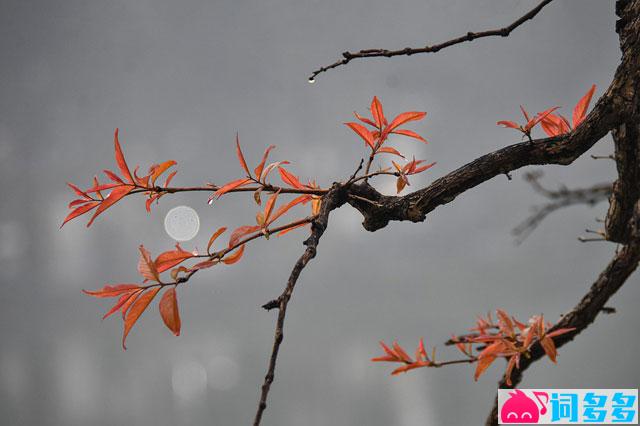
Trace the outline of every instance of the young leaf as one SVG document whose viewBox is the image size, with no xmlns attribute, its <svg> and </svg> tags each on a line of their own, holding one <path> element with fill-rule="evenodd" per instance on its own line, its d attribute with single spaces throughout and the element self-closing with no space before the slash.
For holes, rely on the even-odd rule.
<svg viewBox="0 0 640 426">
<path fill-rule="evenodd" d="M 407 158 L 395 149 L 391 147 L 385 146 L 386 147 L 382 147 L 377 150 L 378 153 L 387 153 L 399 156 L 403 158 Z"/>
<path fill-rule="evenodd" d="M 222 260 L 225 264 L 230 265 L 235 263 L 239 261 L 243 255 L 245 246 L 244 244 L 232 254 L 223 258 Z"/>
<path fill-rule="evenodd" d="M 280 175 L 283 182 L 291 186 L 292 187 L 299 189 L 303 189 L 304 187 L 301 183 L 298 177 L 291 173 L 282 167 L 278 167 L 278 170 Z"/>
<path fill-rule="evenodd" d="M 235 246 L 240 240 L 244 236 L 257 231 L 262 227 L 259 226 L 243 226 L 236 228 L 232 233 L 228 245 L 229 248 Z"/>
<path fill-rule="evenodd" d="M 130 185 L 125 185 L 114 188 L 105 199 L 101 202 L 96 211 L 90 220 L 87 224 L 88 228 L 98 216 L 108 208 L 114 204 L 125 196 L 135 188 L 134 186 Z"/>
<path fill-rule="evenodd" d="M 404 129 L 397 129 L 390 133 L 397 134 L 407 136 L 421 141 L 426 144 L 427 143 L 428 143 L 422 136 L 417 133 L 410 130 Z"/>
<path fill-rule="evenodd" d="M 413 121 L 417 121 L 422 119 L 426 116 L 426 112 L 418 112 L 414 111 L 412 112 L 405 112 L 400 114 L 385 128 L 384 132 L 387 134 L 393 131 L 398 127 L 408 122 Z"/>
<path fill-rule="evenodd" d="M 119 309 L 123 307 L 123 306 L 137 291 L 133 290 L 124 294 L 120 297 L 115 305 L 107 312 L 106 312 L 102 318 L 102 320 L 106 319 L 108 317 L 119 310 Z"/>
<path fill-rule="evenodd" d="M 387 124 L 386 119 L 384 115 L 382 105 L 378 98 L 375 95 L 371 104 L 371 109 L 372 115 L 377 127 L 380 129 Z"/>
<path fill-rule="evenodd" d="M 175 287 L 165 291 L 159 303 L 159 308 L 162 319 L 165 324 L 176 336 L 180 336 L 181 322 L 178 307 L 177 297 Z"/>
<path fill-rule="evenodd" d="M 211 253 L 210 252 L 211 247 L 217 238 L 228 229 L 226 227 L 222 227 L 213 233 L 208 243 L 207 248 L 207 253 Z"/>
<path fill-rule="evenodd" d="M 574 129 L 584 120 L 586 113 L 593 95 L 596 88 L 595 83 L 579 101 L 576 105 L 573 111 L 573 115 L 572 120 Z"/>
<path fill-rule="evenodd" d="M 132 328 L 153 299 L 162 287 L 154 287 L 141 294 L 135 301 L 127 312 L 124 321 L 124 328 L 122 342 L 123 349 L 127 350 L 125 343 L 127 337 Z"/>
<path fill-rule="evenodd" d="M 133 184 L 134 182 L 133 178 L 130 172 L 126 162 L 119 142 L 118 135 L 119 130 L 117 127 L 115 130 L 114 138 L 115 156 L 117 164 L 120 169 L 123 176 L 127 179 L 129 183 Z"/>
<path fill-rule="evenodd" d="M 275 145 L 271 145 L 266 149 L 261 162 L 254 170 L 255 176 L 259 178 L 262 174 L 263 169 L 269 154 L 271 150 L 275 148 Z"/>
<path fill-rule="evenodd" d="M 64 220 L 60 227 L 61 228 L 69 221 L 81 215 L 90 211 L 102 203 L 99 201 L 93 201 L 78 207 L 68 214 Z"/>
<path fill-rule="evenodd" d="M 245 172 L 246 172 L 248 177 L 252 177 L 240 147 L 238 133 L 236 133 L 236 153 L 241 166 Z"/>
<path fill-rule="evenodd" d="M 143 245 L 139 245 L 140 256 L 138 266 L 138 272 L 147 280 L 153 280 L 158 282 L 160 281 L 159 274 L 149 252 L 145 249 Z"/>
<path fill-rule="evenodd" d="M 363 139 L 366 144 L 373 150 L 375 150 L 375 141 L 373 136 L 371 132 L 363 126 L 357 123 L 351 122 L 347 122 L 349 123 L 344 123 Z"/>
<path fill-rule="evenodd" d="M 177 164 L 177 162 L 173 160 L 170 160 L 157 165 L 152 166 L 149 171 L 151 178 L 152 186 L 155 186 L 157 179 L 167 170 L 171 167 Z"/>
<path fill-rule="evenodd" d="M 140 288 L 140 286 L 136 284 L 117 284 L 115 285 L 105 285 L 102 289 L 94 291 L 82 290 L 85 294 L 91 296 L 101 298 L 109 298 L 118 296 Z"/>
<path fill-rule="evenodd" d="M 167 251 L 159 255 L 154 262 L 157 272 L 161 273 L 174 267 L 178 265 L 184 261 L 194 256 L 191 252 L 183 250 L 177 243 L 176 246 L 176 250 L 171 251 Z"/>
<path fill-rule="evenodd" d="M 212 198 L 218 198 L 230 191 L 245 185 L 251 182 L 251 180 L 247 178 L 235 180 L 226 184 L 221 187 L 216 191 L 214 193 Z"/>
</svg>

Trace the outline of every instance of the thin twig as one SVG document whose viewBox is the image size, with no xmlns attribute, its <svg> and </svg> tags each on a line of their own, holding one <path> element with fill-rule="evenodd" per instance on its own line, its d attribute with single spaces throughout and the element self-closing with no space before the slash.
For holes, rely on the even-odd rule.
<svg viewBox="0 0 640 426">
<path fill-rule="evenodd" d="M 312 84 L 318 75 L 327 71 L 347 64 L 354 59 L 359 59 L 377 57 L 382 57 L 407 56 L 424 53 L 435 53 L 448 47 L 481 38 L 494 36 L 505 37 L 509 36 L 511 32 L 529 20 L 533 18 L 548 4 L 554 0 L 544 0 L 531 10 L 508 26 L 501 28 L 488 30 L 480 32 L 469 32 L 464 35 L 458 37 L 439 44 L 417 48 L 406 48 L 397 50 L 377 49 L 367 49 L 356 52 L 351 52 L 347 51 L 342 54 L 343 58 L 330 65 L 322 67 L 312 72 L 308 80 Z"/>
</svg>

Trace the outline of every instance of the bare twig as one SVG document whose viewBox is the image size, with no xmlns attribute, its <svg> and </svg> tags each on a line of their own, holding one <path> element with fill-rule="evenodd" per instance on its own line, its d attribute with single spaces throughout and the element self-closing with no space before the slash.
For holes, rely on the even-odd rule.
<svg viewBox="0 0 640 426">
<path fill-rule="evenodd" d="M 284 325 L 287 307 L 300 274 L 309 261 L 315 257 L 318 243 L 327 226 L 330 212 L 345 203 L 344 188 L 338 184 L 334 184 L 328 193 L 323 196 L 320 212 L 312 223 L 312 234 L 304 243 L 306 247 L 305 251 L 295 264 L 283 293 L 277 298 L 263 305 L 266 310 L 278 308 L 278 314 L 273 345 L 266 376 L 262 385 L 260 398 L 253 425 L 259 426 L 265 409 L 267 405 L 267 399 L 274 377 L 277 358 L 284 335 Z"/>
<path fill-rule="evenodd" d="M 511 24 L 505 27 L 477 32 L 469 32 L 464 35 L 452 39 L 435 45 L 429 45 L 418 48 L 407 48 L 395 50 L 379 49 L 367 49 L 356 52 L 351 52 L 347 51 L 342 53 L 343 59 L 339 60 L 332 64 L 320 68 L 312 72 L 308 80 L 313 83 L 318 75 L 327 71 L 347 64 L 353 60 L 358 59 L 378 57 L 384 57 L 389 58 L 397 56 L 407 56 L 424 53 L 435 53 L 448 47 L 482 38 L 495 36 L 504 37 L 509 36 L 511 32 L 529 20 L 534 18 L 543 8 L 554 0 L 544 0 L 531 10 Z"/>
</svg>

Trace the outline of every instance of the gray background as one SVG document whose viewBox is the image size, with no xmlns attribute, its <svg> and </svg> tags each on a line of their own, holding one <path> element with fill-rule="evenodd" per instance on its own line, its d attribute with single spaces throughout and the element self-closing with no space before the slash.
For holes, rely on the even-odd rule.
<svg viewBox="0 0 640 426">
<path fill-rule="evenodd" d="M 201 233 L 184 247 L 203 247 L 214 228 L 252 223 L 256 208 L 250 200 L 233 195 L 211 208 L 204 193 L 167 197 L 148 216 L 141 198 L 128 198 L 86 230 L 86 217 L 58 229 L 71 197 L 64 181 L 87 185 L 95 172 L 114 167 L 112 133 L 119 126 L 129 165 L 174 159 L 180 163 L 175 185 L 223 182 L 241 174 L 233 152 L 233 135 L 239 130 L 247 158 L 254 164 L 267 144 L 277 144 L 274 158 L 291 160 L 293 171 L 327 184 L 350 174 L 364 152 L 361 143 L 343 124 L 355 109 L 364 113 L 373 94 L 380 96 L 388 114 L 415 109 L 428 111 L 427 120 L 411 127 L 431 140 L 428 146 L 407 140 L 395 144 L 405 152 L 438 161 L 437 168 L 413 179 L 415 189 L 486 152 L 517 141 L 517 133 L 496 127 L 496 119 L 516 119 L 520 102 L 535 112 L 559 103 L 567 113 L 592 83 L 598 84 L 597 97 L 609 83 L 619 58 L 612 1 L 558 0 L 507 39 L 480 40 L 430 56 L 361 61 L 321 76 L 313 86 L 305 81 L 312 68 L 334 61 L 342 50 L 375 47 L 401 47 L 439 41 L 467 32 L 509 23 L 533 5 L 533 1 L 374 0 L 162 1 L 0 1 L 0 192 L 0 424 L 13 425 L 240 425 L 251 422 L 271 345 L 275 312 L 265 313 L 258 306 L 279 293 L 301 248 L 304 231 L 250 246 L 241 264 L 204 272 L 179 291 L 184 333 L 176 339 L 162 326 L 155 304 L 131 333 L 128 352 L 120 349 L 121 322 L 115 318 L 101 323 L 99 317 L 109 305 L 83 296 L 80 289 L 136 279 L 137 245 L 143 242 L 154 254 L 173 246 L 162 225 L 165 212 L 180 203 L 195 207 L 202 219 Z M 512 182 L 500 176 L 431 213 L 425 224 L 395 223 L 374 234 L 362 230 L 358 213 L 347 206 L 334 213 L 316 259 L 304 272 L 292 302 L 280 361 L 265 420 L 265 425 L 401 425 L 479 424 L 490 409 L 502 364 L 494 366 L 475 384 L 470 366 L 418 371 L 392 379 L 389 366 L 367 361 L 379 352 L 376 341 L 397 339 L 411 349 L 422 335 L 446 357 L 456 353 L 440 346 L 450 333 L 466 331 L 477 315 L 500 306 L 522 319 L 543 311 L 550 321 L 572 307 L 611 257 L 614 247 L 607 243 L 580 244 L 575 238 L 606 212 L 606 202 L 592 209 L 577 206 L 551 216 L 523 245 L 516 247 L 509 232 L 540 200 L 521 179 L 524 171 L 517 171 Z M 635 365 L 640 294 L 635 275 L 612 301 L 619 314 L 605 316 L 560 352 L 559 365 L 539 361 L 526 375 L 525 387 L 637 387 L 640 375 Z M 549 185 L 585 186 L 615 177 L 613 164 L 584 157 L 569 168 L 547 167 L 545 181 Z M 607 137 L 591 153 L 608 154 L 613 150 Z M 381 179 L 377 187 L 391 192 L 394 182 Z"/>
</svg>

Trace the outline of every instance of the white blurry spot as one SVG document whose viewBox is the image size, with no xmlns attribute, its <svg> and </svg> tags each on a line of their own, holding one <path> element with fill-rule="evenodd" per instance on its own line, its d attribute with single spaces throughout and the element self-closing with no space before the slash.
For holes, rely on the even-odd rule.
<svg viewBox="0 0 640 426">
<path fill-rule="evenodd" d="M 199 216 L 195 210 L 187 206 L 179 206 L 170 210 L 165 217 L 164 224 L 166 231 L 170 237 L 177 241 L 187 241 L 193 239 L 198 233 L 200 225 Z"/>
<path fill-rule="evenodd" d="M 54 395 L 59 399 L 60 405 L 71 418 L 88 418 L 100 408 L 102 379 L 96 366 L 96 356 L 90 353 L 85 341 L 75 338 L 64 338 L 57 344 L 55 362 L 53 367 L 57 389 Z"/>
<path fill-rule="evenodd" d="M 436 414 L 436 409 L 429 395 L 430 388 L 419 375 L 402 375 L 390 381 L 389 388 L 392 394 L 398 426 L 434 426 L 438 424 Z"/>
<path fill-rule="evenodd" d="M 9 395 L 16 402 L 23 400 L 27 395 L 29 382 L 28 369 L 25 357 L 12 352 L 4 354 L 0 362 L 0 382 L 4 391 L 4 394 Z"/>
<path fill-rule="evenodd" d="M 232 389 L 238 383 L 239 377 L 239 365 L 232 359 L 225 356 L 216 356 L 210 360 L 207 366 L 209 387 L 214 390 L 220 390 L 222 391 Z"/>
<path fill-rule="evenodd" d="M 174 395 L 179 403 L 187 403 L 200 398 L 205 394 L 207 385 L 207 372 L 201 364 L 195 361 L 181 361 L 172 367 L 172 387 Z"/>
<path fill-rule="evenodd" d="M 26 251 L 28 240 L 28 235 L 24 226 L 19 221 L 8 221 L 0 224 L 0 260 L 10 260 L 18 258 Z"/>
</svg>

